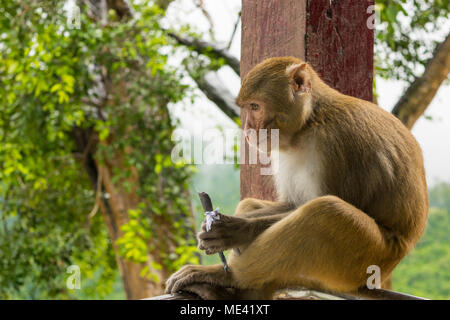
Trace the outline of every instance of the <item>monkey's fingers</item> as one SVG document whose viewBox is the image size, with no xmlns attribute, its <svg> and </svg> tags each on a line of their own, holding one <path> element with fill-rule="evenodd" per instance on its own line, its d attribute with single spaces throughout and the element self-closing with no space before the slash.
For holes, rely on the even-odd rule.
<svg viewBox="0 0 450 320">
<path fill-rule="evenodd" d="M 225 236 L 233 233 L 237 230 L 241 228 L 244 223 L 243 219 L 241 219 L 234 221 L 235 220 L 223 221 L 215 221 L 212 225 L 210 230 L 208 232 L 206 229 L 206 225 L 204 222 L 201 227 L 203 232 L 207 234 L 212 234 L 216 235 L 217 234 L 221 236 Z"/>
<path fill-rule="evenodd" d="M 198 283 L 205 282 L 205 277 L 207 277 L 207 273 L 202 270 L 201 266 L 189 265 L 182 268 L 177 272 L 167 281 L 166 290 L 167 293 L 176 293 L 180 291 L 185 287 L 198 282 Z"/>
<path fill-rule="evenodd" d="M 180 291 L 190 285 L 196 282 L 195 278 L 196 280 L 195 274 L 188 274 L 184 277 L 182 277 L 178 279 L 177 280 L 173 285 L 171 291 L 171 293 L 176 293 Z"/>
<path fill-rule="evenodd" d="M 173 274 L 171 276 L 166 282 L 166 290 L 165 288 L 166 293 L 175 293 L 173 290 L 174 284 L 180 279 L 188 272 L 189 272 L 191 266 L 188 265 L 183 267 L 179 270 Z"/>
<path fill-rule="evenodd" d="M 224 225 L 224 223 L 229 222 L 232 218 L 228 216 L 223 214 L 217 213 L 217 215 L 219 218 L 218 220 L 214 220 L 214 221 L 211 225 L 211 230 L 208 231 L 208 232 L 219 227 Z M 202 231 L 207 231 L 207 224 L 205 219 L 202 223 L 201 227 Z"/>
<path fill-rule="evenodd" d="M 197 238 L 200 240 L 208 240 L 219 239 L 225 237 L 227 237 L 219 230 L 211 230 L 207 232 L 200 232 L 197 234 Z"/>
<path fill-rule="evenodd" d="M 197 234 L 198 242 L 198 248 L 201 250 L 205 250 L 205 253 L 209 255 L 222 251 L 226 250 L 232 247 L 233 241 L 231 235 L 227 235 L 221 232 L 210 230 L 212 231 L 206 232 L 201 232 Z"/>
<path fill-rule="evenodd" d="M 219 252 L 224 251 L 233 247 L 228 244 L 231 242 L 226 239 L 216 239 L 214 240 L 208 240 L 199 242 L 198 248 L 201 250 L 204 250 L 207 255 L 210 255 L 215 254 Z"/>
<path fill-rule="evenodd" d="M 170 276 L 166 281 L 165 286 L 165 293 L 171 293 L 171 288 L 173 287 L 173 283 L 176 281 L 178 272 L 176 272 Z"/>
</svg>

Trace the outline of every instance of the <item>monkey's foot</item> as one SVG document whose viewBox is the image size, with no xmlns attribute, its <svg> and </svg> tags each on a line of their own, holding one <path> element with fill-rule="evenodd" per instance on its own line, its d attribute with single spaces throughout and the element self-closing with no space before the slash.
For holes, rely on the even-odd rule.
<svg viewBox="0 0 450 320">
<path fill-rule="evenodd" d="M 220 265 L 207 266 L 189 265 L 182 268 L 171 276 L 166 283 L 166 293 L 176 293 L 185 289 L 195 284 L 208 284 L 212 286 L 218 286 L 225 287 L 230 286 L 230 280 L 231 274 L 224 272 L 223 267 Z"/>
<path fill-rule="evenodd" d="M 236 289 L 232 288 L 227 288 L 219 286 L 215 286 L 210 284 L 204 283 L 195 283 L 185 287 L 180 291 L 182 291 L 194 294 L 201 298 L 203 300 L 228 300 L 235 299 L 236 295 Z"/>
</svg>

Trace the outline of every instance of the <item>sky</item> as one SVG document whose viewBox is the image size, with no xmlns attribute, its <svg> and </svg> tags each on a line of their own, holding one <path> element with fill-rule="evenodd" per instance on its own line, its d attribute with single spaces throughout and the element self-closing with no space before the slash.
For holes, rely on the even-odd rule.
<svg viewBox="0 0 450 320">
<path fill-rule="evenodd" d="M 418 141 L 422 148 L 428 183 L 431 186 L 441 182 L 450 182 L 450 104 L 447 100 L 450 96 L 450 86 L 443 85 L 424 114 L 433 120 L 428 120 L 421 116 L 412 129 L 412 133 Z M 181 119 L 182 126 L 188 129 L 194 134 L 199 134 L 204 130 L 219 125 L 224 128 L 234 128 L 235 124 L 198 90 L 198 97 L 193 104 L 187 99 L 171 107 L 174 115 Z M 231 36 L 240 6 L 240 0 L 219 1 L 215 0 L 204 0 L 205 7 L 211 16 L 214 23 L 214 31 L 216 38 L 216 42 L 227 44 Z M 207 33 L 209 23 L 199 9 L 194 6 L 192 0 L 177 0 L 168 8 L 166 26 L 178 25 L 180 21 L 193 25 L 200 31 Z M 377 77 L 377 89 L 379 96 L 379 106 L 390 112 L 407 87 L 405 83 L 399 81 L 385 80 Z M 219 77 L 232 93 L 238 95 L 240 80 L 228 66 L 219 70 Z M 240 25 L 239 25 L 230 50 L 236 57 L 240 58 Z"/>
</svg>

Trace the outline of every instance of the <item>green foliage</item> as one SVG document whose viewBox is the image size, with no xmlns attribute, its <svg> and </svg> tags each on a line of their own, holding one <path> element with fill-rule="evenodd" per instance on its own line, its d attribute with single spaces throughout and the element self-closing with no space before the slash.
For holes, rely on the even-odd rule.
<svg viewBox="0 0 450 320">
<path fill-rule="evenodd" d="M 450 185 L 442 183 L 436 186 L 430 190 L 430 210 L 427 227 L 424 235 L 412 253 L 403 260 L 395 270 L 393 279 L 394 290 L 432 299 L 450 299 L 450 207 Z"/>
<path fill-rule="evenodd" d="M 162 261 L 149 264 L 152 269 L 164 268 L 171 270 L 188 261 L 196 262 L 190 215 L 189 180 L 193 168 L 170 162 L 168 157 L 173 146 L 170 139 L 174 124 L 169 116 L 167 104 L 179 101 L 184 97 L 188 88 L 179 82 L 178 72 L 166 64 L 172 49 L 158 23 L 164 13 L 149 1 L 140 1 L 133 7 L 139 19 L 122 21 L 110 10 L 108 24 L 104 25 L 89 18 L 85 7 L 81 8 L 81 29 L 72 28 L 67 24 L 62 1 L 36 1 L 30 2 L 1 0 L 0 15 L 0 223 L 0 298 L 101 298 L 107 296 L 117 283 L 118 274 L 112 246 L 101 214 L 87 218 L 93 207 L 96 193 L 86 171 L 86 150 L 80 150 L 76 140 L 76 132 L 88 133 L 96 148 L 95 159 L 100 164 L 109 165 L 113 161 L 113 182 L 116 188 L 136 194 L 140 201 L 140 207 L 129 211 L 129 222 L 121 227 L 125 235 L 116 243 L 121 256 L 136 262 L 147 262 L 149 257 L 156 255 Z M 83 292 L 66 290 L 66 267 L 73 264 L 80 265 Z M 137 187 L 129 182 L 134 173 L 138 176 Z M 142 274 L 156 281 L 150 271 Z M 183 252 L 175 251 L 175 247 L 185 248 Z"/>
<path fill-rule="evenodd" d="M 375 29 L 376 43 L 375 49 L 376 57 L 377 74 L 388 79 L 397 79 L 406 81 L 412 83 L 416 77 L 421 75 L 429 59 L 432 57 L 434 49 L 438 43 L 433 35 L 437 33 L 444 33 L 449 31 L 443 29 L 444 23 L 449 18 L 450 8 L 450 4 L 448 0 L 437 0 L 433 1 L 423 0 L 416 0 L 412 1 L 404 0 L 377 0 L 376 5 L 377 9 L 380 13 L 381 24 Z"/>
<path fill-rule="evenodd" d="M 49 186 L 36 188 L 33 184 L 23 183 L 21 187 L 8 187 L 4 197 L 0 198 L 0 215 L 2 226 L 0 233 L 0 295 L 2 299 L 14 298 L 33 299 L 37 298 L 70 297 L 71 293 L 64 290 L 67 266 L 74 264 L 80 266 L 83 278 L 89 278 L 90 270 L 98 269 L 99 285 L 96 289 L 94 297 L 101 297 L 108 292 L 108 285 L 116 274 L 115 258 L 101 216 L 96 216 L 89 223 L 85 210 L 92 208 L 93 191 L 80 192 L 78 185 L 66 182 L 80 178 L 77 164 L 68 165 L 62 161 L 61 166 L 54 171 L 60 170 L 65 174 L 50 175 L 46 181 Z M 79 182 L 82 186 L 88 182 L 83 179 Z"/>
</svg>

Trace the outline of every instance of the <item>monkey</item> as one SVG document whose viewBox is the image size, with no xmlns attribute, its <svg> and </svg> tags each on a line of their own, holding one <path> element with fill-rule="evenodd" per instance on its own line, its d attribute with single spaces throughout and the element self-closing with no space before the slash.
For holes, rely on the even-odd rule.
<svg viewBox="0 0 450 320">
<path fill-rule="evenodd" d="M 216 221 L 211 230 L 206 233 L 204 223 L 198 235 L 198 247 L 208 255 L 233 248 L 228 257 L 230 272 L 224 272 L 221 265 L 188 265 L 173 274 L 166 282 L 166 292 L 173 293 L 181 290 L 194 291 L 201 287 L 234 289 L 233 298 L 254 298 L 271 299 L 276 290 L 294 286 L 337 292 L 354 292 L 366 285 L 368 266 L 375 265 L 381 269 L 381 282 L 388 278 L 396 266 L 413 248 L 425 229 L 428 212 L 428 196 L 422 152 L 418 143 L 408 129 L 394 116 L 373 103 L 343 94 L 327 85 L 306 61 L 293 57 L 277 57 L 264 60 L 249 71 L 243 80 L 236 102 L 243 112 L 244 134 L 251 129 L 279 129 L 279 143 L 277 149 L 271 151 L 271 157 L 278 155 L 279 166 L 273 177 L 278 199 L 274 201 L 246 198 L 239 203 L 233 216 L 220 213 L 220 220 Z"/>
</svg>

